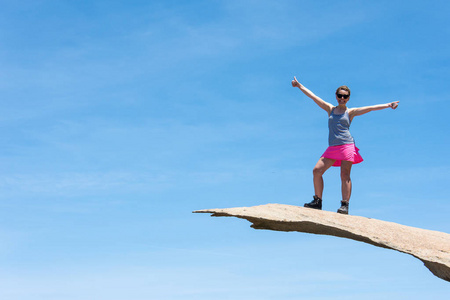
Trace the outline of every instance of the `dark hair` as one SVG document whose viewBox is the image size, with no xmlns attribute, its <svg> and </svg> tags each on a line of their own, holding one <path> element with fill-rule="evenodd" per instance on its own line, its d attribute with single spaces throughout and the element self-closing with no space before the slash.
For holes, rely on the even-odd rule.
<svg viewBox="0 0 450 300">
<path fill-rule="evenodd" d="M 349 88 L 345 85 L 338 87 L 336 91 L 336 93 L 337 95 L 339 91 L 342 90 L 347 91 L 349 95 L 349 97 L 351 93 Z"/>
</svg>

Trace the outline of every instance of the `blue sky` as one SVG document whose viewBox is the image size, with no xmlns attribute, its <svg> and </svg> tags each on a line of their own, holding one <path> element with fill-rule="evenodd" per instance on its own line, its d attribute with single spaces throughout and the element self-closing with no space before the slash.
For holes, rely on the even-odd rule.
<svg viewBox="0 0 450 300">
<path fill-rule="evenodd" d="M 352 89 L 350 107 L 400 101 L 399 109 L 374 112 L 354 119 L 351 130 L 365 161 L 352 169 L 353 191 L 350 213 L 450 233 L 448 183 L 450 173 L 447 111 L 450 58 L 449 3 L 443 1 L 53 1 L 1 1 L 0 22 L 0 89 L 3 111 L 0 121 L 0 241 L 0 299 L 163 299 L 447 299 L 450 284 L 433 276 L 418 260 L 404 254 L 334 237 L 252 230 L 247 221 L 193 214 L 192 210 L 278 203 L 300 205 L 312 199 L 312 168 L 327 146 L 327 115 L 290 83 L 293 76 L 322 98 L 334 104 L 334 89 L 344 83 Z M 340 191 L 339 169 L 333 168 L 325 175 L 324 210 L 334 211 L 339 207 Z"/>
</svg>

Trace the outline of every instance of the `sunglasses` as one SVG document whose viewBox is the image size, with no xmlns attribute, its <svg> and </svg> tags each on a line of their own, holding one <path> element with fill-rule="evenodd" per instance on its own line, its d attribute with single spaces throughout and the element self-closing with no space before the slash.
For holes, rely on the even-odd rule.
<svg viewBox="0 0 450 300">
<path fill-rule="evenodd" d="M 348 99 L 349 97 L 349 95 L 337 94 L 336 94 L 339 99 L 341 98 Z"/>
</svg>

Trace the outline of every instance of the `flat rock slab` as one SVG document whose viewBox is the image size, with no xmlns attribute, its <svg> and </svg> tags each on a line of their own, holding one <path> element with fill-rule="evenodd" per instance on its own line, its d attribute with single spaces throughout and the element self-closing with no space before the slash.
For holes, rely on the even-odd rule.
<svg viewBox="0 0 450 300">
<path fill-rule="evenodd" d="M 281 231 L 294 231 L 347 238 L 381 247 L 395 250 L 409 254 L 421 260 L 430 271 L 436 276 L 450 282 L 450 234 L 442 232 L 427 230 L 359 216 L 345 215 L 337 213 L 281 204 L 268 204 L 259 206 L 218 209 L 209 209 L 194 211 L 194 213 L 210 213 L 215 217 L 225 216 L 246 219 L 252 223 L 251 228 Z"/>
</svg>

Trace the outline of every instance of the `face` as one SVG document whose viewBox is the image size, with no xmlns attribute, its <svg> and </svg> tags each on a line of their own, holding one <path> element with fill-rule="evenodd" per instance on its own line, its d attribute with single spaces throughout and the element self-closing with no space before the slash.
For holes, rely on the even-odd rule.
<svg viewBox="0 0 450 300">
<path fill-rule="evenodd" d="M 336 99 L 340 105 L 345 105 L 349 100 L 349 95 L 348 91 L 342 90 L 341 88 L 336 94 Z"/>
</svg>

